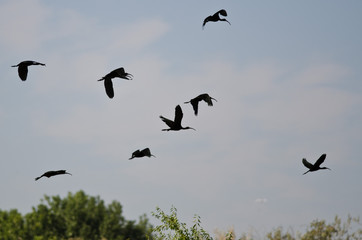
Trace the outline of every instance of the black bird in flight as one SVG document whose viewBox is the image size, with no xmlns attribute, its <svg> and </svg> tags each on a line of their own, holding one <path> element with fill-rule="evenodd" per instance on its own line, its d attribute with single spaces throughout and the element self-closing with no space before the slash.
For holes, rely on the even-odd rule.
<svg viewBox="0 0 362 240">
<path fill-rule="evenodd" d="M 112 79 L 116 77 L 121 78 L 128 80 L 132 80 L 133 79 L 133 75 L 125 72 L 124 68 L 122 67 L 112 71 L 106 75 L 102 78 L 97 81 L 101 81 L 104 80 L 104 84 L 106 92 L 106 93 L 110 99 L 114 97 L 114 93 Z"/>
<path fill-rule="evenodd" d="M 205 18 L 203 23 L 202 28 L 204 29 L 205 24 L 210 21 L 214 22 L 221 21 L 225 21 L 229 23 L 231 25 L 229 21 L 224 18 L 225 19 L 220 18 L 220 15 L 225 16 L 226 18 L 227 14 L 226 10 L 222 9 L 220 10 L 214 14 L 209 16 Z"/>
<path fill-rule="evenodd" d="M 194 128 L 190 127 L 183 127 L 182 128 L 181 123 L 183 116 L 182 110 L 179 104 L 175 108 L 175 116 L 174 121 L 168 119 L 162 116 L 160 116 L 161 120 L 169 126 L 169 129 L 162 129 L 162 131 L 171 131 L 169 130 L 178 131 L 184 129 L 191 129 L 195 130 Z"/>
<path fill-rule="evenodd" d="M 28 70 L 28 66 L 34 65 L 38 65 L 45 66 L 45 64 L 34 61 L 28 60 L 29 61 L 24 61 L 19 63 L 19 64 L 11 66 L 12 67 L 18 67 L 18 74 L 21 80 L 24 81 L 27 79 Z"/>
<path fill-rule="evenodd" d="M 56 171 L 48 171 L 44 173 L 44 174 L 39 177 L 35 178 L 35 182 L 36 181 L 41 178 L 44 177 L 49 177 L 47 178 L 57 175 L 66 174 L 73 175 L 67 172 L 65 171 L 67 170 L 58 170 Z"/>
<path fill-rule="evenodd" d="M 133 152 L 131 158 L 128 159 L 130 160 L 134 158 L 139 158 L 147 156 L 147 157 L 151 157 L 151 156 L 155 157 L 156 156 L 152 155 L 149 148 L 146 148 L 141 151 L 139 149 Z"/>
<path fill-rule="evenodd" d="M 218 101 L 217 100 L 213 98 L 206 93 L 202 94 L 200 94 L 200 95 L 194 98 L 187 102 L 183 102 L 186 104 L 190 102 L 194 110 L 195 115 L 197 116 L 198 112 L 198 106 L 199 102 L 203 100 L 204 101 L 209 105 L 207 106 L 213 106 L 212 100 Z"/>
<path fill-rule="evenodd" d="M 303 173 L 303 175 L 309 172 L 317 171 L 318 170 L 323 169 L 327 169 L 332 170 L 326 167 L 320 167 L 320 166 L 324 161 L 326 157 L 326 154 L 322 154 L 319 158 L 314 164 L 314 165 L 310 163 L 304 158 L 303 157 L 302 162 L 306 168 L 307 167 L 309 170 L 307 172 Z"/>
</svg>

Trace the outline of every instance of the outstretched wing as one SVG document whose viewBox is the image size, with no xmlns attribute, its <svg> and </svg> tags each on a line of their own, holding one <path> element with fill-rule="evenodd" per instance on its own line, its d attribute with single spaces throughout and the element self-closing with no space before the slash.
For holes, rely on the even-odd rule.
<svg viewBox="0 0 362 240">
<path fill-rule="evenodd" d="M 142 152 L 144 155 L 145 156 L 151 157 L 150 156 L 152 155 L 149 148 L 146 148 L 142 150 Z"/>
<path fill-rule="evenodd" d="M 181 108 L 180 105 L 177 105 L 175 109 L 175 114 L 174 123 L 177 125 L 181 125 L 181 122 L 183 117 L 183 113 Z"/>
<path fill-rule="evenodd" d="M 322 154 L 319 158 L 315 163 L 314 165 L 315 167 L 319 167 L 324 161 L 326 157 L 326 154 Z"/>
<path fill-rule="evenodd" d="M 203 22 L 202 28 L 204 28 L 205 24 L 209 21 L 211 20 L 209 19 L 213 16 L 209 16 L 205 18 Z"/>
<path fill-rule="evenodd" d="M 195 99 L 190 100 L 190 102 L 193 107 L 195 115 L 199 114 L 198 113 L 198 107 L 199 99 L 197 98 L 193 98 Z"/>
<path fill-rule="evenodd" d="M 302 162 L 304 165 L 306 167 L 310 169 L 314 167 L 313 164 L 309 163 L 304 157 L 302 161 Z"/>
<path fill-rule="evenodd" d="M 226 17 L 227 15 L 227 13 L 225 9 L 222 9 L 218 11 L 217 14 L 221 14 L 221 15 Z"/>
<path fill-rule="evenodd" d="M 141 151 L 146 155 L 150 155 L 151 153 L 149 148 L 146 148 Z"/>
<path fill-rule="evenodd" d="M 104 84 L 106 93 L 109 98 L 113 98 L 114 96 L 113 84 L 111 78 L 106 77 L 104 80 Z"/>
<path fill-rule="evenodd" d="M 28 69 L 29 68 L 25 65 L 19 65 L 18 70 L 18 74 L 21 80 L 24 81 L 27 79 Z"/>
<path fill-rule="evenodd" d="M 171 128 L 174 124 L 174 122 L 173 121 L 166 118 L 162 116 L 160 116 L 161 120 L 167 125 Z"/>
</svg>

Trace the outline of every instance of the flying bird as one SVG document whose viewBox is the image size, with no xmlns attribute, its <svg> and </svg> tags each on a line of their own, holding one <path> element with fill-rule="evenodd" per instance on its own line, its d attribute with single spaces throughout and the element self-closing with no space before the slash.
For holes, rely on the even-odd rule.
<svg viewBox="0 0 362 240">
<path fill-rule="evenodd" d="M 57 175 L 66 174 L 73 175 L 67 172 L 65 171 L 67 170 L 58 170 L 56 171 L 48 171 L 44 173 L 44 174 L 39 177 L 35 178 L 35 182 L 36 181 L 41 178 L 44 177 L 49 177 L 47 178 Z"/>
<path fill-rule="evenodd" d="M 28 60 L 29 61 L 24 61 L 19 63 L 19 64 L 11 66 L 12 67 L 18 67 L 18 74 L 21 80 L 24 81 L 27 79 L 28 70 L 28 66 L 34 65 L 38 65 L 45 66 L 45 64 L 34 61 Z"/>
<path fill-rule="evenodd" d="M 221 21 L 225 21 L 229 23 L 231 25 L 229 21 L 224 18 L 225 19 L 220 18 L 220 15 L 225 16 L 226 18 L 227 14 L 226 10 L 222 9 L 220 10 L 214 14 L 209 16 L 205 18 L 203 23 L 202 28 L 204 29 L 205 24 L 210 21 L 214 22 Z"/>
<path fill-rule="evenodd" d="M 198 112 L 198 106 L 199 102 L 203 100 L 204 101 L 209 105 L 207 106 L 213 106 L 212 100 L 218 101 L 217 100 L 213 98 L 206 93 L 203 94 L 200 94 L 200 95 L 194 98 L 187 102 L 183 102 L 186 104 L 190 102 L 193 107 L 195 115 L 197 116 Z"/>
<path fill-rule="evenodd" d="M 195 130 L 194 128 L 190 127 L 183 127 L 181 126 L 181 122 L 183 117 L 183 113 L 181 108 L 180 105 L 177 105 L 175 108 L 175 116 L 174 121 L 168 119 L 162 116 L 160 116 L 161 120 L 167 125 L 169 126 L 169 129 L 162 129 L 162 131 L 171 131 L 169 130 L 178 131 L 184 129 L 184 130 L 188 129 L 192 129 Z"/>
<path fill-rule="evenodd" d="M 139 149 L 133 152 L 131 158 L 128 159 L 130 160 L 134 158 L 139 158 L 147 156 L 147 157 L 151 157 L 151 156 L 155 157 L 156 156 L 152 155 L 149 148 L 146 148 L 141 151 Z"/>
<path fill-rule="evenodd" d="M 125 72 L 124 68 L 122 67 L 112 71 L 106 75 L 102 78 L 97 81 L 101 81 L 104 80 L 104 84 L 107 96 L 110 98 L 112 98 L 114 97 L 114 93 L 112 79 L 116 77 L 121 78 L 128 80 L 132 80 L 133 79 L 133 75 Z"/>
<path fill-rule="evenodd" d="M 320 166 L 324 161 L 326 157 L 326 154 L 322 154 L 319 158 L 314 164 L 314 165 L 310 163 L 304 158 L 303 157 L 302 162 L 306 168 L 307 167 L 309 170 L 307 172 L 303 173 L 303 175 L 309 172 L 311 172 L 323 169 L 327 169 L 332 170 L 326 167 L 320 167 Z"/>
</svg>

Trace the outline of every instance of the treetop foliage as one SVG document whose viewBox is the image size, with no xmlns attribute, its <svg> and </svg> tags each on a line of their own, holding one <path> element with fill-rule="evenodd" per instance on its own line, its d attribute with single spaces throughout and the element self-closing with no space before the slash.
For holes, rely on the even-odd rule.
<svg viewBox="0 0 362 240">
<path fill-rule="evenodd" d="M 176 208 L 172 206 L 168 215 L 158 207 L 151 215 L 161 222 L 158 226 L 153 227 L 145 215 L 140 216 L 138 222 L 127 220 L 122 216 L 122 207 L 119 202 L 114 201 L 107 205 L 100 198 L 86 195 L 82 190 L 74 194 L 70 193 L 65 197 L 54 196 L 50 197 L 45 195 L 38 206 L 32 208 L 31 212 L 23 215 L 14 209 L 7 211 L 0 210 L 0 240 L 24 239 L 45 240 L 77 239 L 96 240 L 154 240 L 212 240 L 211 235 L 201 227 L 201 219 L 198 215 L 194 215 L 193 224 L 189 227 L 178 219 Z M 332 223 L 328 223 L 324 220 L 313 220 L 303 233 L 290 231 L 284 231 L 282 227 L 276 228 L 261 239 L 277 240 L 362 240 L 362 228 L 359 218 L 354 218 L 348 215 L 347 219 L 344 223 L 337 215 Z M 218 231 L 215 240 L 245 240 L 260 239 L 248 234 L 243 234 L 238 238 L 232 229 L 225 233 Z"/>
<path fill-rule="evenodd" d="M 145 216 L 141 216 L 138 222 L 126 220 L 122 215 L 122 207 L 119 202 L 114 201 L 107 205 L 98 197 L 93 197 L 86 195 L 82 190 L 74 194 L 70 193 L 63 199 L 58 196 L 48 197 L 50 196 L 44 196 L 39 205 L 32 208 L 32 211 L 23 216 L 16 210 L 4 211 L 0 210 L 0 233 L 1 239 L 34 239 L 38 240 L 79 239 L 114 239 L 118 240 L 131 239 L 147 240 L 147 236 L 151 236 L 151 226 Z"/>
</svg>

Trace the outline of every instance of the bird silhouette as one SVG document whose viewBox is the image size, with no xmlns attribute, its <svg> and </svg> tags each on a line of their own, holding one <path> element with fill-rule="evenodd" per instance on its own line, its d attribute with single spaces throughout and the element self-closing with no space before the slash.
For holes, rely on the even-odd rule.
<svg viewBox="0 0 362 240">
<path fill-rule="evenodd" d="M 202 28 L 204 29 L 205 24 L 210 21 L 214 22 L 221 21 L 225 21 L 229 23 L 231 25 L 229 21 L 225 19 L 220 18 L 220 15 L 225 16 L 226 18 L 227 14 L 226 10 L 222 9 L 220 10 L 214 14 L 209 16 L 205 18 L 203 23 Z"/>
<path fill-rule="evenodd" d="M 104 79 L 104 84 L 107 96 L 110 98 L 112 98 L 114 97 L 114 93 L 112 79 L 116 77 L 121 78 L 128 80 L 132 80 L 133 79 L 133 75 L 125 72 L 124 68 L 122 67 L 112 71 L 106 75 L 102 78 L 97 81 L 103 81 Z"/>
<path fill-rule="evenodd" d="M 177 105 L 175 108 L 175 116 L 174 121 L 168 119 L 162 116 L 160 116 L 161 120 L 169 126 L 169 129 L 162 129 L 162 131 L 171 131 L 169 130 L 178 131 L 184 129 L 184 130 L 188 129 L 192 129 L 195 130 L 194 128 L 190 127 L 183 127 L 181 126 L 181 122 L 183 117 L 183 113 L 181 108 L 180 105 Z"/>
<path fill-rule="evenodd" d="M 183 102 L 186 104 L 190 102 L 194 110 L 195 115 L 197 116 L 198 112 L 198 106 L 199 102 L 203 100 L 204 101 L 209 105 L 207 106 L 213 106 L 212 100 L 218 101 L 217 100 L 213 98 L 206 93 L 202 94 L 200 94 L 200 95 L 194 98 L 187 102 Z"/>
<path fill-rule="evenodd" d="M 155 157 L 156 156 L 152 155 L 149 148 L 146 148 L 141 151 L 139 149 L 133 152 L 131 158 L 128 159 L 130 160 L 134 158 L 139 158 L 147 156 L 147 157 L 151 157 L 151 156 Z"/>
<path fill-rule="evenodd" d="M 41 178 L 44 177 L 49 177 L 47 178 L 57 175 L 66 174 L 73 175 L 67 172 L 65 171 L 67 170 L 58 170 L 56 171 L 48 171 L 44 173 L 44 174 L 39 177 L 35 178 L 35 182 L 36 181 Z"/>
<path fill-rule="evenodd" d="M 11 66 L 12 67 L 18 67 L 18 74 L 21 80 L 24 81 L 27 79 L 28 70 L 28 66 L 34 65 L 38 65 L 45 66 L 45 64 L 34 61 L 28 60 L 26 61 L 20 62 L 19 64 Z"/>
<path fill-rule="evenodd" d="M 303 173 L 303 175 L 309 172 L 311 172 L 323 169 L 327 169 L 332 170 L 326 167 L 320 167 L 320 166 L 324 161 L 326 157 L 326 154 L 322 154 L 319 158 L 314 164 L 314 165 L 310 163 L 304 158 L 303 157 L 302 162 L 306 168 L 307 167 L 309 170 L 307 172 Z"/>
</svg>

